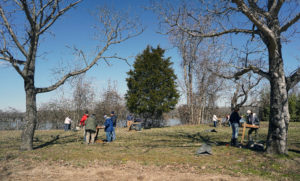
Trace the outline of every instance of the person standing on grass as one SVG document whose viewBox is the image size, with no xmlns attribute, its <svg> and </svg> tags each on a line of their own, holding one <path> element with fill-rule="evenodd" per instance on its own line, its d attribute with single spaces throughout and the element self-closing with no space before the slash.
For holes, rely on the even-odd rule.
<svg viewBox="0 0 300 181">
<path fill-rule="evenodd" d="M 216 115 L 213 115 L 213 119 L 214 127 L 217 127 L 217 121 L 218 119 Z"/>
<path fill-rule="evenodd" d="M 113 142 L 116 138 L 116 136 L 115 129 L 116 129 L 117 117 L 114 112 L 115 111 L 111 111 L 111 119 L 113 123 L 112 139 Z"/>
<path fill-rule="evenodd" d="M 255 113 L 254 113 L 250 110 L 248 110 L 247 113 L 248 114 L 247 117 L 247 124 L 255 125 L 257 126 L 259 125 L 259 121 Z M 252 136 L 252 132 L 255 131 L 255 140 L 257 140 L 258 132 L 258 128 L 250 128 L 248 132 L 248 141 L 249 143 L 253 141 Z"/>
<path fill-rule="evenodd" d="M 106 136 L 107 142 L 111 142 L 112 140 L 113 124 L 113 122 L 111 118 L 106 116 L 106 115 L 104 116 L 105 122 L 104 124 L 105 128 Z"/>
<path fill-rule="evenodd" d="M 227 122 L 229 127 L 231 127 L 231 124 L 229 120 L 230 119 L 230 115 L 226 115 L 226 122 Z"/>
<path fill-rule="evenodd" d="M 96 121 L 95 114 L 92 114 L 91 116 L 86 119 L 85 123 L 86 139 L 86 143 L 89 144 L 89 143 L 94 144 L 96 132 L 96 128 L 97 124 Z"/>
<path fill-rule="evenodd" d="M 240 116 L 238 112 L 239 110 L 238 106 L 237 108 L 235 108 L 233 112 L 232 112 L 230 116 L 229 121 L 231 124 L 232 129 L 232 133 L 231 146 L 238 146 L 238 138 L 239 126 L 241 117 Z"/>
<path fill-rule="evenodd" d="M 83 134 L 84 138 L 84 142 L 86 139 L 86 135 L 85 126 L 85 122 L 87 119 L 89 115 L 87 110 L 86 110 L 84 115 L 83 116 L 80 121 L 80 127 L 82 127 L 84 131 Z"/>
<path fill-rule="evenodd" d="M 127 127 L 129 128 L 133 122 L 134 118 L 133 118 L 132 114 L 129 114 L 127 117 Z"/>
<path fill-rule="evenodd" d="M 64 131 L 66 131 L 70 130 L 71 126 L 71 124 L 72 120 L 67 116 L 65 119 L 64 124 Z"/>
</svg>

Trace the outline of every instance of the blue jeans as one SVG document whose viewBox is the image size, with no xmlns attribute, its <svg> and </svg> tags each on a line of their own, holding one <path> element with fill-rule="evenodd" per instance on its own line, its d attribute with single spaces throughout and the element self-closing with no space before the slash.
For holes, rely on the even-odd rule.
<svg viewBox="0 0 300 181">
<path fill-rule="evenodd" d="M 232 138 L 235 139 L 233 138 L 237 139 L 238 138 L 239 128 L 239 123 L 233 123 L 231 124 L 232 128 Z"/>
<path fill-rule="evenodd" d="M 106 136 L 107 142 L 111 142 L 112 140 L 112 132 L 106 132 Z"/>
<path fill-rule="evenodd" d="M 214 127 L 217 127 L 217 122 L 216 121 L 212 121 L 214 122 Z"/>
<path fill-rule="evenodd" d="M 64 131 L 68 131 L 69 129 L 69 124 L 64 124 Z"/>
<path fill-rule="evenodd" d="M 114 141 L 116 139 L 115 128 L 114 126 L 112 133 L 112 141 Z"/>
</svg>

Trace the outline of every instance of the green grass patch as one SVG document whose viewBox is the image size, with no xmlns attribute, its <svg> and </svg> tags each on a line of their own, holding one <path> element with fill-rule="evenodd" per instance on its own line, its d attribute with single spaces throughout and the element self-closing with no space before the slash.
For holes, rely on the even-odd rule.
<svg viewBox="0 0 300 181">
<path fill-rule="evenodd" d="M 34 151 L 19 152 L 20 139 L 21 131 L 0 131 L 0 164 L 12 163 L 16 164 L 21 160 L 35 162 L 49 161 L 49 163 L 54 162 L 59 162 L 77 167 L 86 167 L 92 162 L 105 162 L 111 164 L 124 164 L 131 161 L 146 165 L 168 166 L 175 169 L 180 168 L 188 169 L 192 167 L 194 172 L 205 173 L 216 173 L 220 174 L 252 176 L 253 175 L 272 180 L 299 180 L 300 170 L 299 164 L 300 162 L 300 123 L 290 123 L 288 141 L 290 150 L 288 156 L 274 156 L 244 148 L 237 148 L 228 146 L 231 135 L 231 128 L 227 127 L 221 127 L 216 129 L 216 133 L 206 131 L 213 128 L 207 125 L 203 125 L 191 126 L 191 125 L 149 129 L 139 132 L 129 131 L 125 128 L 116 129 L 117 139 L 114 143 L 102 143 L 91 145 L 87 145 L 83 143 L 83 136 L 81 131 L 75 132 L 65 132 L 61 130 L 37 131 L 34 138 Z M 212 150 L 213 154 L 208 156 L 197 156 L 195 153 L 204 141 L 213 144 Z M 259 131 L 259 140 L 265 141 L 267 134 L 267 123 L 263 123 Z M 105 139 L 105 134 L 102 129 L 97 139 Z"/>
</svg>

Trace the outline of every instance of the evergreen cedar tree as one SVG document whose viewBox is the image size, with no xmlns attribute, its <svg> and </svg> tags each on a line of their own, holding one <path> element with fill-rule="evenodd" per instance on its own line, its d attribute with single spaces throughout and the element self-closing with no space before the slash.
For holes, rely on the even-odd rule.
<svg viewBox="0 0 300 181">
<path fill-rule="evenodd" d="M 126 93 L 125 97 L 127 102 L 127 106 L 130 111 L 134 113 L 142 116 L 146 119 L 148 118 L 157 119 L 161 118 L 162 114 L 169 111 L 174 109 L 178 101 L 179 94 L 176 88 L 176 76 L 173 69 L 171 67 L 170 57 L 164 59 L 164 54 L 165 50 L 161 49 L 159 46 L 155 49 L 149 46 L 143 51 L 143 53 L 137 56 L 133 66 L 135 68 L 126 73 L 130 76 L 126 79 L 128 87 L 127 95 Z"/>
</svg>

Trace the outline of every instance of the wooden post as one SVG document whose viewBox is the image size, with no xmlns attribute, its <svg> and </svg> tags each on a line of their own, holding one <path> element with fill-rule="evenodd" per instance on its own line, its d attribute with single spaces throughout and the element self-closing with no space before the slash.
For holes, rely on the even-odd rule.
<svg viewBox="0 0 300 181">
<path fill-rule="evenodd" d="M 246 128 L 259 128 L 259 125 L 254 125 L 243 123 L 243 131 L 242 136 L 241 143 L 243 143 L 245 134 Z"/>
<path fill-rule="evenodd" d="M 133 121 L 127 121 L 127 126 L 129 131 L 130 129 L 130 127 L 133 123 Z"/>
<path fill-rule="evenodd" d="M 242 136 L 241 143 L 243 143 L 246 129 L 246 123 L 243 123 L 243 129 Z"/>
</svg>

